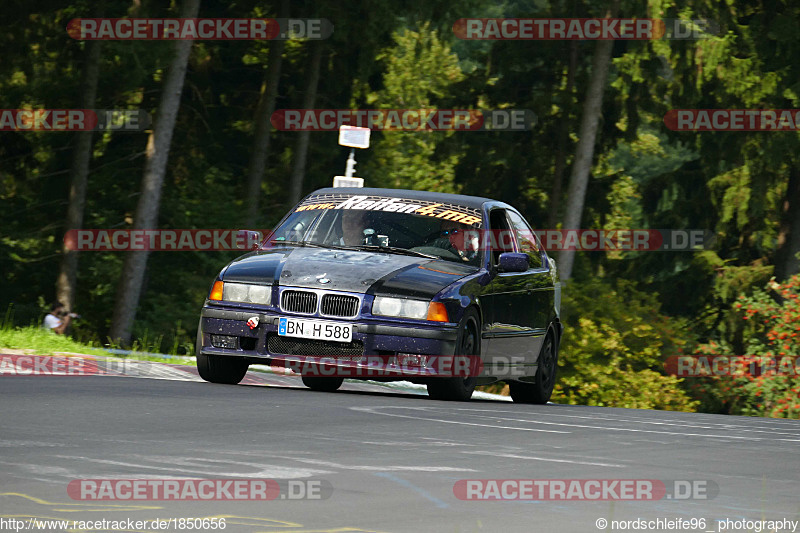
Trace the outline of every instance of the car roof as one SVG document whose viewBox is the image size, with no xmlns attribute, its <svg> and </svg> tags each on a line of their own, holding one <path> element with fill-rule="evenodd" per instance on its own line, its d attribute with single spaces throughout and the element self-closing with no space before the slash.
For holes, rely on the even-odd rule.
<svg viewBox="0 0 800 533">
<path fill-rule="evenodd" d="M 380 188 L 330 187 L 316 190 L 307 196 L 326 194 L 346 194 L 351 195 L 356 194 L 414 199 L 432 201 L 460 205 L 477 209 L 481 209 L 483 205 L 489 202 L 508 207 L 508 205 L 493 199 L 481 197 L 444 193 L 415 190 Z"/>
</svg>

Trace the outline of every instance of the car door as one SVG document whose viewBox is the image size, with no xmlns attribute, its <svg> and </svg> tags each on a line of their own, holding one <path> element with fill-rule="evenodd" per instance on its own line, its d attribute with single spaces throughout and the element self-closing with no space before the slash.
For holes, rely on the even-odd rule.
<svg viewBox="0 0 800 533">
<path fill-rule="evenodd" d="M 518 213 L 512 210 L 507 211 L 508 218 L 514 232 L 517 251 L 528 254 L 529 259 L 529 270 L 524 273 L 525 279 L 524 287 L 532 314 L 530 325 L 534 336 L 545 335 L 554 305 L 554 286 L 545 255 L 537 237 L 525 219 Z"/>
<path fill-rule="evenodd" d="M 488 310 L 483 336 L 486 345 L 484 360 L 489 374 L 493 366 L 497 374 L 502 370 L 513 370 L 507 365 L 517 366 L 533 364 L 535 356 L 531 345 L 535 322 L 534 311 L 529 293 L 532 289 L 528 272 L 498 272 L 497 267 L 501 253 L 517 251 L 516 231 L 508 216 L 509 211 L 504 208 L 493 208 L 489 214 L 489 237 L 487 241 L 491 251 L 489 260 L 492 279 L 486 286 L 483 297 L 484 307 Z"/>
</svg>

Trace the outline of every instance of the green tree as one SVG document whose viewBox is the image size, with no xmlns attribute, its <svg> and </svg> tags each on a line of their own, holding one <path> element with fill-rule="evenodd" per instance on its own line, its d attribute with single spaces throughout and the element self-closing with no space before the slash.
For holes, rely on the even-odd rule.
<svg viewBox="0 0 800 533">
<path fill-rule="evenodd" d="M 437 31 L 430 29 L 429 24 L 422 24 L 416 32 L 408 29 L 394 33 L 395 46 L 381 52 L 376 59 L 385 64 L 382 89 L 368 96 L 368 102 L 378 109 L 402 109 L 433 110 L 444 100 L 452 86 L 463 79 L 457 58 L 448 44 L 440 39 Z M 378 135 L 370 159 L 362 174 L 370 185 L 417 189 L 444 192 L 457 192 L 461 189 L 455 181 L 455 169 L 463 155 L 457 150 L 444 146 L 443 141 L 455 135 L 454 131 L 442 132 L 423 131 L 408 132 L 386 131 Z"/>
<path fill-rule="evenodd" d="M 172 139 L 179 109 L 186 72 L 193 42 L 189 40 L 182 40 L 175 43 L 175 55 L 171 63 L 164 85 L 161 99 L 155 121 L 155 127 L 147 142 L 147 160 L 142 183 L 142 193 L 139 200 L 134 221 L 134 229 L 154 229 L 157 225 L 162 191 Z M 130 343 L 133 324 L 139 302 L 149 251 L 132 251 L 126 256 L 119 284 L 109 336 L 126 344 Z M 200 0 L 185 0 L 181 13 L 181 18 L 193 18 L 198 15 Z"/>
</svg>

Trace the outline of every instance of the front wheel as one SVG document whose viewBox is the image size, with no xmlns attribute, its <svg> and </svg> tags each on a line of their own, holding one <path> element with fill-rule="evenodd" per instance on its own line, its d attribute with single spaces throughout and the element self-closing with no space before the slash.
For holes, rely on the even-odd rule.
<svg viewBox="0 0 800 533">
<path fill-rule="evenodd" d="M 469 377 L 431 378 L 427 385 L 429 397 L 436 400 L 465 401 L 470 399 L 474 391 L 477 381 L 477 376 L 467 376 Z M 470 307 L 465 313 L 460 323 L 457 337 L 455 355 L 480 356 L 480 330 L 478 313 Z"/>
<path fill-rule="evenodd" d="M 249 365 L 244 361 L 236 357 L 213 355 L 205 355 L 201 353 L 202 345 L 202 334 L 200 325 L 198 325 L 196 341 L 196 361 L 198 372 L 201 378 L 211 383 L 228 384 L 238 384 L 243 379 L 247 372 Z"/>
<path fill-rule="evenodd" d="M 238 384 L 243 379 L 247 372 L 249 365 L 235 357 L 214 355 L 205 355 L 198 353 L 196 357 L 198 372 L 201 378 L 209 382 L 223 384 Z"/>
<path fill-rule="evenodd" d="M 509 392 L 514 402 L 532 404 L 546 404 L 550 399 L 555 385 L 557 364 L 557 346 L 552 333 L 548 333 L 539 355 L 537 372 L 533 383 L 526 383 L 515 381 L 509 381 Z"/>
</svg>

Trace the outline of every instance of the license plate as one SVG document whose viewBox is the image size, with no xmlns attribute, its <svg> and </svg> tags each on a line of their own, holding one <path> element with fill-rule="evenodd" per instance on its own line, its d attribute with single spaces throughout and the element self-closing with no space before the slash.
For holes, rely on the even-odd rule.
<svg viewBox="0 0 800 533">
<path fill-rule="evenodd" d="M 352 325 L 339 323 L 314 320 L 287 318 L 281 317 L 279 321 L 278 333 L 280 336 L 295 337 L 341 342 L 350 342 L 352 339 Z"/>
</svg>

